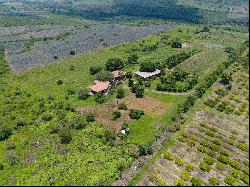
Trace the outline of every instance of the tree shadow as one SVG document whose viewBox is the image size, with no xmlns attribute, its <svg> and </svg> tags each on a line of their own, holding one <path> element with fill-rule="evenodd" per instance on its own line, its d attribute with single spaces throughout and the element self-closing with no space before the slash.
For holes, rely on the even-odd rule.
<svg viewBox="0 0 250 187">
<path fill-rule="evenodd" d="M 177 0 L 114 0 L 111 4 L 104 6 L 103 3 L 99 2 L 94 3 L 91 7 L 86 7 L 84 1 L 82 4 L 82 8 L 65 5 L 63 8 L 67 9 L 67 11 L 61 14 L 66 14 L 72 16 L 79 16 L 88 19 L 96 20 L 100 20 L 111 19 L 117 17 L 125 17 L 123 16 L 131 17 L 135 19 L 161 19 L 166 20 L 181 21 L 191 23 L 198 23 L 202 22 L 203 18 L 199 13 L 199 8 L 186 7 L 177 4 Z"/>
</svg>

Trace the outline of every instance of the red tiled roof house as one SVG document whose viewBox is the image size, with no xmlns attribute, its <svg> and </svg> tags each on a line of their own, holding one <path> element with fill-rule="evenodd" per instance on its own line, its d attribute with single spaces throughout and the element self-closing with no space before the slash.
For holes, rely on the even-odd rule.
<svg viewBox="0 0 250 187">
<path fill-rule="evenodd" d="M 111 87 L 111 83 L 108 81 L 103 81 L 105 82 L 101 81 L 95 80 L 93 85 L 90 86 L 90 89 L 93 94 L 100 93 L 106 94 L 107 95 Z"/>
</svg>

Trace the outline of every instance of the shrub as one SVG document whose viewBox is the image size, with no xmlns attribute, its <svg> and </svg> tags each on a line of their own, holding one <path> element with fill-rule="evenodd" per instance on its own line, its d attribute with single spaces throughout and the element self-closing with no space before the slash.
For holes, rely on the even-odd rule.
<svg viewBox="0 0 250 187">
<path fill-rule="evenodd" d="M 72 138 L 71 133 L 69 129 L 65 129 L 65 128 L 59 131 L 59 136 L 61 139 L 61 143 L 64 144 L 69 144 L 71 142 Z"/>
<path fill-rule="evenodd" d="M 186 168 L 186 171 L 190 172 L 194 170 L 194 166 L 190 163 L 187 164 L 185 170 Z"/>
<path fill-rule="evenodd" d="M 215 100 L 211 99 L 207 99 L 207 100 L 204 104 L 212 108 L 214 108 L 216 106 L 217 102 Z"/>
<path fill-rule="evenodd" d="M 182 136 L 186 138 L 190 136 L 191 135 L 187 132 L 183 132 L 182 135 Z"/>
<path fill-rule="evenodd" d="M 228 164 L 229 162 L 229 158 L 222 155 L 219 155 L 217 159 L 219 161 L 224 164 Z"/>
<path fill-rule="evenodd" d="M 175 181 L 175 186 L 187 186 L 187 185 L 183 180 L 179 179 Z"/>
<path fill-rule="evenodd" d="M 232 139 L 229 139 L 225 141 L 230 145 L 234 145 L 235 143 Z"/>
<path fill-rule="evenodd" d="M 245 184 L 249 185 L 249 176 L 245 175 L 243 175 L 241 179 Z"/>
<path fill-rule="evenodd" d="M 181 142 L 185 142 L 187 140 L 182 136 L 180 136 L 176 139 Z"/>
<path fill-rule="evenodd" d="M 142 110 L 130 110 L 130 111 L 129 115 L 131 119 L 137 119 L 137 120 L 141 118 L 141 116 L 145 115 L 144 114 L 144 111 Z"/>
<path fill-rule="evenodd" d="M 121 70 L 124 66 L 124 62 L 119 58 L 111 58 L 113 59 L 109 59 L 106 63 L 106 69 L 109 71 Z"/>
<path fill-rule="evenodd" d="M 243 172 L 245 175 L 249 175 L 249 168 L 245 167 L 243 170 Z"/>
<path fill-rule="evenodd" d="M 0 170 L 1 172 L 4 168 L 3 164 L 0 163 Z"/>
<path fill-rule="evenodd" d="M 75 71 L 75 66 L 74 65 L 70 65 L 69 68 L 69 70 L 73 71 L 74 69 Z"/>
<path fill-rule="evenodd" d="M 148 61 L 145 61 L 141 63 L 140 67 L 140 71 L 143 72 L 154 72 L 156 69 L 156 64 L 152 62 Z"/>
<path fill-rule="evenodd" d="M 56 81 L 57 85 L 59 85 L 63 84 L 63 80 L 58 80 Z"/>
<path fill-rule="evenodd" d="M 232 82 L 232 78 L 231 75 L 227 73 L 223 73 L 221 76 L 221 82 L 225 85 L 229 84 L 230 82 L 231 80 Z"/>
<path fill-rule="evenodd" d="M 221 171 L 224 171 L 226 169 L 226 165 L 222 164 L 224 163 L 219 162 L 216 164 L 216 168 Z"/>
<path fill-rule="evenodd" d="M 200 145 L 207 147 L 209 146 L 209 142 L 206 140 L 202 139 L 200 142 Z"/>
<path fill-rule="evenodd" d="M 240 143 L 236 145 L 237 147 L 243 151 L 248 152 L 248 147 L 246 143 Z"/>
<path fill-rule="evenodd" d="M 117 97 L 117 99 L 121 99 L 125 97 L 125 90 L 121 88 L 120 87 L 117 91 L 116 99 Z"/>
<path fill-rule="evenodd" d="M 0 141 L 6 140 L 11 134 L 12 136 L 12 132 L 11 128 L 10 128 L 6 125 L 1 125 L 0 128 Z"/>
<path fill-rule="evenodd" d="M 90 122 L 94 122 L 95 120 L 95 115 L 93 113 L 89 113 L 86 117 L 86 121 L 89 123 Z"/>
<path fill-rule="evenodd" d="M 70 55 L 75 55 L 75 51 L 71 50 L 70 53 Z"/>
<path fill-rule="evenodd" d="M 238 170 L 241 168 L 242 168 L 242 164 L 237 161 L 233 160 L 232 159 L 229 163 L 230 166 Z"/>
<path fill-rule="evenodd" d="M 109 145 L 113 146 L 114 144 L 114 142 L 116 138 L 115 132 L 114 134 L 111 130 L 105 130 L 105 132 L 102 138 L 103 142 Z"/>
<path fill-rule="evenodd" d="M 211 168 L 211 166 L 204 162 L 201 162 L 199 166 L 202 171 L 206 172 L 210 172 Z"/>
<path fill-rule="evenodd" d="M 53 119 L 53 116 L 51 114 L 47 114 L 43 116 L 42 119 L 46 122 L 47 122 Z"/>
<path fill-rule="evenodd" d="M 195 135 L 194 136 L 193 135 L 191 139 L 194 141 L 198 141 L 199 139 L 199 137 Z"/>
<path fill-rule="evenodd" d="M 243 161 L 245 166 L 249 167 L 249 161 L 247 160 L 245 160 Z"/>
<path fill-rule="evenodd" d="M 191 177 L 189 173 L 185 171 L 181 174 L 180 178 L 185 181 L 190 181 Z"/>
<path fill-rule="evenodd" d="M 178 157 L 175 158 L 175 163 L 179 166 L 183 166 L 184 164 L 184 160 Z"/>
<path fill-rule="evenodd" d="M 224 180 L 225 183 L 231 186 L 235 186 L 236 182 L 236 181 L 233 177 L 229 176 L 226 176 Z"/>
<path fill-rule="evenodd" d="M 7 150 L 11 150 L 16 148 L 15 144 L 12 142 L 7 141 L 5 144 L 5 149 Z"/>
<path fill-rule="evenodd" d="M 97 103 L 101 103 L 100 104 L 105 102 L 105 99 L 104 94 L 100 93 L 97 93 L 95 96 L 95 100 Z"/>
<path fill-rule="evenodd" d="M 213 186 L 217 186 L 221 183 L 220 182 L 217 178 L 213 177 L 210 177 L 209 179 L 209 183 Z"/>
<path fill-rule="evenodd" d="M 131 64 L 137 64 L 138 62 L 138 60 L 139 58 L 137 54 L 131 54 L 128 58 L 128 63 Z"/>
<path fill-rule="evenodd" d="M 143 88 L 140 84 L 136 83 L 138 84 L 133 84 L 131 90 L 133 94 L 134 92 L 137 98 L 142 98 L 144 95 L 144 89 Z"/>
<path fill-rule="evenodd" d="M 217 139 L 217 138 L 213 140 L 213 143 L 220 146 L 221 144 L 222 146 L 222 140 L 221 139 Z"/>
<path fill-rule="evenodd" d="M 79 90 L 77 94 L 78 98 L 81 100 L 86 100 L 89 96 L 88 90 L 84 90 L 86 89 L 82 90 Z"/>
<path fill-rule="evenodd" d="M 118 109 L 121 110 L 127 110 L 127 106 L 126 103 L 121 103 L 119 104 L 118 105 Z"/>
<path fill-rule="evenodd" d="M 201 145 L 197 147 L 197 150 L 203 153 L 206 153 L 207 149 L 207 148 Z"/>
<path fill-rule="evenodd" d="M 145 144 L 143 145 L 139 145 L 139 149 L 140 155 L 146 155 L 154 153 L 153 152 L 152 147 L 149 145 Z"/>
<path fill-rule="evenodd" d="M 168 160 L 173 161 L 174 159 L 174 157 L 172 153 L 168 152 L 167 152 L 165 153 L 164 153 L 163 157 Z"/>
<path fill-rule="evenodd" d="M 203 159 L 205 163 L 209 164 L 207 165 L 212 165 L 213 164 L 215 160 L 211 157 L 209 156 L 205 156 L 207 157 L 203 157 L 205 158 Z"/>
<path fill-rule="evenodd" d="M 187 145 L 189 145 L 191 147 L 195 146 L 195 141 L 191 140 L 188 140 Z"/>
<path fill-rule="evenodd" d="M 212 150 L 208 149 L 206 152 L 206 154 L 212 157 L 214 157 L 215 154 L 216 156 L 216 153 Z"/>
<path fill-rule="evenodd" d="M 180 39 L 177 38 L 171 42 L 171 47 L 174 48 L 181 48 L 182 47 L 182 43 L 181 43 Z"/>
<path fill-rule="evenodd" d="M 112 73 L 108 71 L 102 70 L 100 71 L 96 74 L 96 79 L 100 81 L 108 81 L 112 79 L 113 77 Z"/>
<path fill-rule="evenodd" d="M 234 178 L 239 179 L 241 179 L 242 175 L 241 172 L 240 172 L 235 169 L 231 169 L 230 172 Z"/>
<path fill-rule="evenodd" d="M 214 151 L 219 151 L 221 149 L 220 146 L 216 145 L 212 143 L 210 143 L 209 148 Z"/>
<path fill-rule="evenodd" d="M 132 87 L 134 85 L 134 81 L 131 79 L 129 79 L 128 83 L 128 87 Z"/>
<path fill-rule="evenodd" d="M 227 92 L 225 89 L 219 89 L 214 92 L 220 96 L 225 96 Z"/>
<path fill-rule="evenodd" d="M 113 119 L 117 119 L 121 117 L 121 112 L 117 111 L 116 111 L 114 112 L 113 113 Z"/>
<path fill-rule="evenodd" d="M 196 177 L 194 177 L 191 179 L 192 185 L 193 186 L 203 186 L 203 181 L 200 179 Z"/>
<path fill-rule="evenodd" d="M 206 130 L 206 135 L 213 137 L 214 137 L 215 134 L 213 134 L 215 133 L 209 130 L 207 132 Z"/>
<path fill-rule="evenodd" d="M 230 156 L 230 152 L 227 150 L 221 150 L 220 153 L 225 156 L 228 157 Z"/>
<path fill-rule="evenodd" d="M 6 159 L 11 166 L 17 163 L 19 159 L 17 154 L 15 150 L 11 149 L 13 150 L 10 150 L 6 151 Z"/>
<path fill-rule="evenodd" d="M 102 67 L 98 66 L 93 66 L 89 68 L 90 74 L 90 75 L 94 75 L 101 71 L 102 69 Z"/>
</svg>

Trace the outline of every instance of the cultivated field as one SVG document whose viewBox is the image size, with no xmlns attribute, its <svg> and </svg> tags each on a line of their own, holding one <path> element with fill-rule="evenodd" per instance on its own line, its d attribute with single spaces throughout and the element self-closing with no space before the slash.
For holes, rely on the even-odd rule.
<svg viewBox="0 0 250 187">
<path fill-rule="evenodd" d="M 174 185 L 178 186 L 187 185 L 192 185 L 196 186 L 205 185 L 210 185 L 214 186 L 221 185 L 236 185 L 245 186 L 249 185 L 249 120 L 248 104 L 249 92 L 248 80 L 249 72 L 247 68 L 241 62 L 231 65 L 227 72 L 233 77 L 231 89 L 227 90 L 222 96 L 218 90 L 227 88 L 221 83 L 221 79 L 213 85 L 204 98 L 200 100 L 194 108 L 188 115 L 190 115 L 182 130 L 174 135 L 172 139 L 174 145 L 169 145 L 162 149 L 158 158 L 155 158 L 153 163 L 145 171 L 145 175 L 138 181 L 137 185 Z M 213 107 L 209 101 L 210 106 L 205 105 L 212 97 L 216 103 Z"/>
</svg>

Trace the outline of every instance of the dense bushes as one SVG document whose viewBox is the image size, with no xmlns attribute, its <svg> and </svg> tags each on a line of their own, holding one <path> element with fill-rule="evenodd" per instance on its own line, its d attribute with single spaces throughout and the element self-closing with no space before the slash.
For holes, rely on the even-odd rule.
<svg viewBox="0 0 250 187">
<path fill-rule="evenodd" d="M 61 143 L 63 144 L 67 144 L 71 142 L 72 138 L 72 137 L 71 133 L 69 129 L 63 128 L 65 129 L 60 130 L 59 132 L 59 136 L 61 139 Z"/>
<path fill-rule="evenodd" d="M 12 131 L 11 128 L 10 128 L 5 125 L 1 125 L 0 128 L 0 141 L 2 141 L 6 139 L 11 135 L 12 135 Z"/>
<path fill-rule="evenodd" d="M 138 83 L 134 84 L 133 84 L 131 88 L 131 92 L 134 93 L 135 93 L 136 97 L 141 98 L 144 96 L 144 88 Z"/>
<path fill-rule="evenodd" d="M 141 118 L 141 116 L 145 115 L 144 114 L 144 111 L 142 110 L 130 110 L 130 111 L 129 115 L 131 119 L 137 119 L 137 120 Z"/>
<path fill-rule="evenodd" d="M 120 87 L 117 91 L 116 99 L 117 97 L 117 99 L 121 99 L 125 97 L 125 90 L 121 88 Z"/>
<path fill-rule="evenodd" d="M 109 59 L 106 63 L 106 69 L 109 71 L 121 70 L 124 66 L 124 62 L 119 58 L 111 58 L 113 59 Z"/>
<path fill-rule="evenodd" d="M 161 83 L 157 85 L 157 88 L 155 88 L 159 91 L 178 92 L 185 92 L 193 88 L 198 82 L 198 77 L 195 73 L 191 75 L 181 69 L 177 68 L 173 71 L 173 72 L 165 76 L 160 78 L 161 79 Z"/>
<path fill-rule="evenodd" d="M 102 70 L 100 71 L 96 74 L 96 79 L 100 81 L 108 81 L 112 79 L 113 77 L 112 73 L 108 71 Z"/>
<path fill-rule="evenodd" d="M 156 64 L 150 61 L 145 61 L 141 63 L 140 67 L 140 71 L 143 72 L 153 72 L 157 69 Z"/>
<path fill-rule="evenodd" d="M 197 50 L 193 50 L 188 52 L 183 52 L 179 54 L 174 55 L 165 60 L 162 64 L 163 68 L 172 68 L 176 66 L 189 58 L 200 51 Z"/>
<path fill-rule="evenodd" d="M 89 68 L 90 72 L 90 75 L 94 75 L 101 71 L 102 69 L 102 67 L 100 66 L 93 66 Z"/>
</svg>

